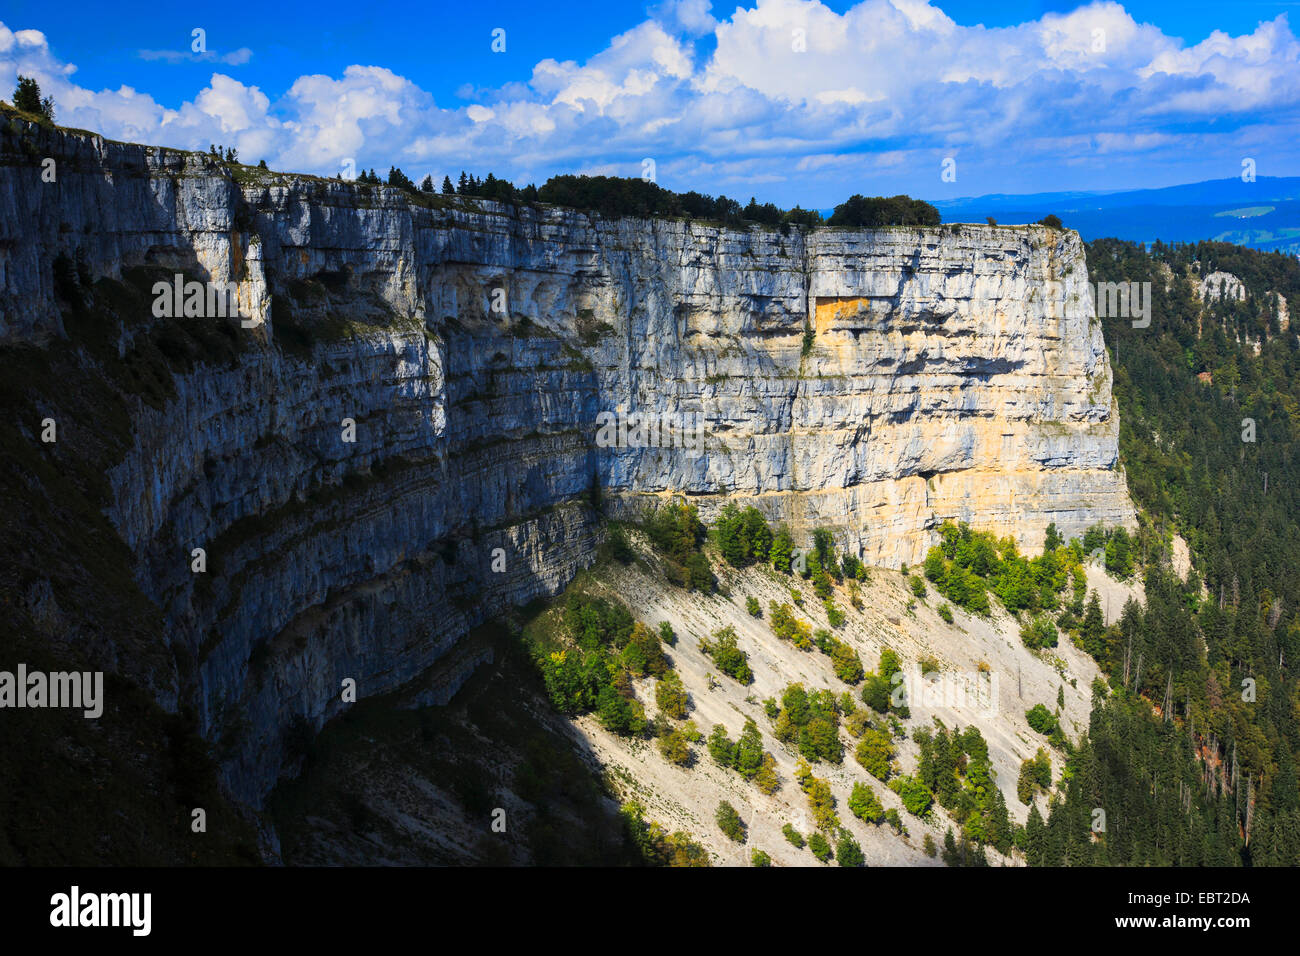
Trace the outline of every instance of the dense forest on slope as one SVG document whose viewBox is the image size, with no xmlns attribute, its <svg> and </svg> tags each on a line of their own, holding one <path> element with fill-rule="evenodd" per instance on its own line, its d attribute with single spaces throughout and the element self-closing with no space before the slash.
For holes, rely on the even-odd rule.
<svg viewBox="0 0 1300 956">
<path fill-rule="evenodd" d="M 1025 852 L 1032 864 L 1294 865 L 1300 862 L 1300 811 L 1295 762 L 1300 743 L 1300 698 L 1295 669 L 1300 650 L 1300 565 L 1295 552 L 1300 538 L 1300 350 L 1294 328 L 1285 327 L 1286 308 L 1300 300 L 1300 262 L 1220 243 L 1145 248 L 1116 240 L 1097 240 L 1088 249 L 1093 282 L 1151 282 L 1151 326 L 1136 329 L 1128 318 L 1105 318 L 1105 336 L 1115 361 L 1115 390 L 1121 413 L 1121 453 L 1131 491 L 1154 533 L 1141 534 L 1147 606 L 1130 605 L 1093 651 L 1110 680 L 1110 695 L 1100 686 L 1088 735 L 1071 756 L 1045 827 L 1030 825 Z M 1189 543 L 1195 568 L 1180 582 L 1158 558 L 1174 530 Z M 1202 278 L 1216 271 L 1229 272 L 1244 283 L 1244 296 L 1198 296 Z"/>
</svg>

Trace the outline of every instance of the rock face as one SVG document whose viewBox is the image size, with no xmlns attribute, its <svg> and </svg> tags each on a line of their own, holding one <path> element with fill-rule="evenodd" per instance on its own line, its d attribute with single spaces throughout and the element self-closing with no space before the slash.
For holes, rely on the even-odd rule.
<svg viewBox="0 0 1300 956">
<path fill-rule="evenodd" d="M 1207 305 L 1220 302 L 1244 301 L 1247 297 L 1246 287 L 1239 277 L 1223 271 L 1214 271 L 1203 277 L 1198 285 L 1194 285 L 1194 291 L 1201 301 Z M 1278 331 L 1285 333 L 1290 329 L 1289 307 L 1285 296 L 1275 291 L 1269 291 L 1266 296 L 1275 311 Z M 1260 350 L 1263 342 L 1255 341 L 1254 346 L 1257 355 Z M 1198 318 L 1198 334 L 1202 334 L 1201 324 L 1204 320 Z"/>
<path fill-rule="evenodd" d="M 870 564 L 919 562 L 943 519 L 961 519 L 1037 548 L 1050 521 L 1068 536 L 1097 521 L 1131 524 L 1134 514 L 1117 461 L 1118 422 L 1100 324 L 1094 316 L 1079 236 L 1040 227 L 957 226 L 792 233 L 661 220 L 607 219 L 559 208 L 516 209 L 453 197 L 411 198 L 393 189 L 227 168 L 205 156 L 104 141 L 0 117 L 0 345 L 67 348 L 54 263 L 63 255 L 92 275 L 119 279 L 129 267 L 147 265 L 235 285 L 245 346 L 234 363 L 203 364 L 176 376 L 174 394 L 159 408 L 133 401 L 131 450 L 110 470 L 110 519 L 137 559 L 136 580 L 162 611 L 166 643 L 195 664 L 157 681 L 157 695 L 170 707 L 193 703 L 206 736 L 225 741 L 223 775 L 237 797 L 256 807 L 296 756 L 293 741 L 338 712 L 345 678 L 365 697 L 416 680 L 488 616 L 561 588 L 595 551 L 599 509 L 620 515 L 680 493 L 691 497 L 706 518 L 732 498 L 804 532 L 824 524 Z M 674 423 L 661 446 L 698 434 L 703 447 L 647 447 L 633 420 L 628 443 L 601 439 L 601 412 Z M 192 549 L 204 548 L 209 570 L 193 573 Z M 45 157 L 55 160 L 56 181 L 41 181 Z"/>
<path fill-rule="evenodd" d="M 1201 279 L 1197 292 L 1202 301 L 1216 301 L 1222 299 L 1242 301 L 1246 298 L 1245 286 L 1239 278 L 1229 273 L 1221 271 L 1215 271 Z"/>
</svg>

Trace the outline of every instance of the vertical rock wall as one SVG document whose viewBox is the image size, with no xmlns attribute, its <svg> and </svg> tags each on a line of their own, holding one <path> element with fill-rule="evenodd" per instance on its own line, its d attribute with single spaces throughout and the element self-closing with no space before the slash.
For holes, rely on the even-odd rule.
<svg viewBox="0 0 1300 956">
<path fill-rule="evenodd" d="M 294 757 L 293 739 L 338 712 L 341 680 L 354 678 L 363 697 L 415 680 L 487 616 L 561 588 L 594 553 L 599 519 L 591 504 L 623 514 L 678 493 L 692 497 L 706 517 L 733 498 L 805 532 L 825 524 L 870 564 L 919 562 L 943 519 L 958 518 L 1037 547 L 1049 521 L 1069 535 L 1097 521 L 1131 523 L 1134 515 L 1117 462 L 1118 422 L 1100 326 L 1093 313 L 1079 236 L 1038 227 L 959 226 L 780 233 L 665 220 L 610 220 L 559 208 L 515 209 L 447 196 L 414 203 L 397 190 L 224 167 L 205 156 L 106 141 L 0 117 L 0 347 L 77 348 L 64 326 L 55 262 L 61 257 L 93 276 L 122 281 L 135 266 L 235 284 L 244 346 L 231 363 L 200 363 L 174 378 L 174 392 L 159 407 L 131 398 L 131 447 L 108 472 L 110 519 L 137 559 L 136 580 L 160 609 L 177 669 L 155 681 L 167 706 L 195 705 L 204 732 L 222 747 L 224 776 L 238 798 L 256 807 Z M 639 413 L 703 427 L 703 448 L 603 447 L 597 439 L 600 412 Z M 114 332 L 124 355 L 150 319 Z M 203 547 L 211 570 L 195 576 L 189 555 Z M 41 182 L 41 161 L 55 159 L 57 182 Z"/>
</svg>

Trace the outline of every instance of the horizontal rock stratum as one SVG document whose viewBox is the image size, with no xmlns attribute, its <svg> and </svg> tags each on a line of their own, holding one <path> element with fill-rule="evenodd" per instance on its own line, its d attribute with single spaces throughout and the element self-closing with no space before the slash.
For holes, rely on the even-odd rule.
<svg viewBox="0 0 1300 956">
<path fill-rule="evenodd" d="M 162 611 L 167 643 L 185 649 L 195 666 L 150 676 L 160 699 L 173 707 L 192 700 L 211 739 L 246 725 L 253 730 L 222 766 L 238 797 L 257 806 L 286 764 L 285 730 L 336 714 L 340 680 L 352 677 L 364 697 L 414 680 L 487 616 L 559 589 L 592 555 L 599 527 L 595 508 L 621 515 L 672 495 L 687 495 L 708 519 L 727 500 L 749 503 L 804 534 L 823 524 L 872 565 L 920 562 L 944 519 L 961 519 L 1037 549 L 1050 521 L 1069 536 L 1098 521 L 1132 525 L 1134 514 L 1117 461 L 1118 415 L 1078 234 L 1041 227 L 958 226 L 793 232 L 669 220 L 613 219 L 557 207 L 515 207 L 224 165 L 205 155 L 119 143 L 0 116 L 0 344 L 68 348 L 56 263 L 62 256 L 88 275 L 125 281 L 136 266 L 236 285 L 243 318 L 237 356 L 176 372 L 172 393 L 156 404 L 128 394 L 130 445 L 108 471 L 110 520 L 138 560 L 136 580 Z M 703 423 L 703 453 L 680 448 L 603 447 L 596 441 L 598 415 L 612 410 Z M 144 314 L 114 333 L 124 356 L 153 321 Z M 189 554 L 203 546 L 217 571 L 197 588 Z M 340 439 L 344 418 L 355 423 L 355 443 Z M 55 182 L 41 180 L 44 159 L 54 159 Z M 500 547 L 506 571 L 491 567 Z"/>
</svg>

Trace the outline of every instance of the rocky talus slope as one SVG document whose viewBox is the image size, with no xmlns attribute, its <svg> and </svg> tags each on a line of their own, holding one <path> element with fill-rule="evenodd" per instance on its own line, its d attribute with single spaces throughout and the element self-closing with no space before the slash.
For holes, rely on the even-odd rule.
<svg viewBox="0 0 1300 956">
<path fill-rule="evenodd" d="M 735 569 L 710 550 L 721 591 L 708 595 L 667 584 L 657 554 L 640 533 L 631 533 L 636 558 L 626 565 L 607 557 L 575 577 L 567 592 L 624 604 L 653 629 L 668 622 L 677 639 L 665 652 L 687 695 L 686 716 L 705 738 L 719 724 L 735 740 L 747 719 L 753 720 L 774 760 L 779 786 L 771 794 L 713 759 L 704 740 L 693 745 L 685 766 L 667 760 L 654 739 L 611 733 L 593 712 L 571 720 L 556 714 L 534 675 L 504 680 L 485 667 L 449 706 L 409 714 L 400 695 L 328 728 L 310 774 L 283 787 L 275 804 L 287 864 L 463 864 L 486 860 L 523 864 L 553 861 L 554 848 L 537 835 L 568 834 L 566 848 L 585 844 L 584 853 L 599 853 L 600 804 L 640 803 L 649 818 L 702 844 L 714 865 L 749 866 L 751 850 L 763 850 L 780 866 L 819 866 L 811 851 L 789 844 L 781 829 L 788 824 L 806 836 L 816 827 L 795 776 L 799 747 L 778 740 L 764 702 L 779 701 L 790 683 L 860 699 L 861 685 L 842 682 L 827 655 L 782 641 L 773 632 L 768 602 L 789 602 L 794 589 L 805 598 L 796 618 L 834 633 L 873 671 L 886 647 L 896 653 L 909 677 L 909 716 L 900 722 L 878 718 L 877 726 L 891 728 L 895 773 L 916 774 L 920 755 L 915 730 L 978 728 L 988 746 L 993 785 L 1001 789 L 1012 822 L 1024 825 L 1030 809 L 1016 791 L 1022 762 L 1044 749 L 1058 779 L 1066 756 L 1027 724 L 1026 711 L 1038 703 L 1055 709 L 1064 732 L 1075 742 L 1089 725 L 1096 662 L 1066 640 L 1044 655 L 1023 647 L 1017 620 L 998 606 L 986 617 L 949 607 L 951 623 L 938 610 L 949 603 L 932 590 L 917 600 L 905 575 L 877 569 L 860 588 L 862 608 L 854 608 L 847 583 L 833 589 L 846 620 L 833 628 L 808 583 L 764 566 Z M 869 866 L 937 865 L 923 850 L 926 837 L 941 846 L 947 828 L 960 834 L 965 819 L 939 807 L 926 819 L 909 813 L 898 795 L 854 759 L 857 742 L 845 718 L 841 725 L 842 762 L 812 761 L 813 773 L 828 781 L 840 821 L 862 848 Z M 700 644 L 725 626 L 733 629 L 754 673 L 746 685 L 722 674 Z M 906 832 L 854 817 L 850 797 L 857 784 L 870 788 L 883 808 L 897 810 Z M 1114 619 L 1127 598 L 1142 599 L 1139 586 L 1112 581 L 1098 565 L 1086 566 L 1087 584 L 1105 595 Z M 543 610 L 530 609 L 519 623 L 530 638 L 563 633 L 563 597 Z M 726 838 L 714 820 L 715 809 L 724 800 L 738 809 L 748 831 L 743 843 Z M 633 681 L 633 693 L 651 722 L 660 714 L 653 676 Z M 570 804 L 586 779 L 604 779 L 606 790 L 579 810 Z M 1018 865 L 1023 858 L 989 849 L 993 865 Z M 569 764 L 546 772 L 544 754 L 569 754 Z M 494 831 L 491 812 L 499 806 L 510 824 Z M 519 737 L 524 726 L 529 734 L 553 733 L 544 745 Z M 756 618 L 745 607 L 750 596 L 764 609 Z M 451 762 L 450 754 L 478 753 L 474 761 Z M 1046 818 L 1049 800 L 1041 794 L 1033 798 Z M 924 659 L 932 674 L 922 683 L 917 672 Z"/>
<path fill-rule="evenodd" d="M 363 698 L 418 681 L 425 701 L 445 701 L 478 658 L 453 653 L 465 633 L 496 613 L 561 589 L 593 556 L 601 513 L 623 514 L 674 493 L 692 496 L 706 519 L 729 498 L 803 531 L 824 524 L 871 565 L 919 561 L 943 518 L 959 518 L 1038 548 L 1049 521 L 1069 536 L 1094 522 L 1131 523 L 1133 513 L 1117 463 L 1118 423 L 1101 328 L 1092 311 L 1082 244 L 1074 232 L 977 226 L 793 233 L 675 221 L 611 220 L 557 207 L 520 208 L 228 166 L 202 155 L 108 141 L 0 115 L 0 345 L 10 366 L 34 371 L 10 379 L 6 441 L 22 447 L 32 472 L 81 481 L 87 507 L 77 512 L 36 482 L 13 481 L 42 519 L 14 529 L 4 555 L 17 625 L 84 648 L 96 661 L 145 685 L 167 710 L 193 708 L 201 734 L 220 745 L 222 778 L 238 800 L 255 808 L 300 755 L 300 740 L 341 710 L 340 685 L 351 678 Z M 153 284 L 181 272 L 191 280 L 235 283 L 239 316 L 223 321 L 155 318 Z M 603 411 L 647 413 L 703 427 L 704 449 L 601 446 L 596 422 Z M 133 582 L 139 602 L 96 603 L 93 582 L 117 574 Z M 63 557 L 57 569 L 30 556 L 57 538 Z M 58 422 L 58 443 L 39 441 L 44 418 Z M 1058 282 L 1064 301 L 1052 308 L 1045 284 Z M 193 549 L 203 548 L 207 570 L 193 571 Z"/>
</svg>

